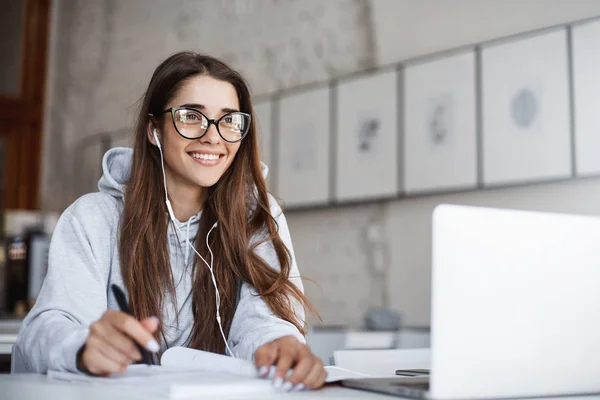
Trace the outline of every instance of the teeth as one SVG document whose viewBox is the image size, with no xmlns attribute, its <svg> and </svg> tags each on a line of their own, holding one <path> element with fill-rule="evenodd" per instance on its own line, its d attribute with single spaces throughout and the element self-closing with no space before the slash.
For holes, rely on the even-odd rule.
<svg viewBox="0 0 600 400">
<path fill-rule="evenodd" d="M 191 156 L 197 159 L 210 160 L 217 160 L 219 157 L 219 155 L 213 154 L 208 154 L 192 153 Z"/>
</svg>

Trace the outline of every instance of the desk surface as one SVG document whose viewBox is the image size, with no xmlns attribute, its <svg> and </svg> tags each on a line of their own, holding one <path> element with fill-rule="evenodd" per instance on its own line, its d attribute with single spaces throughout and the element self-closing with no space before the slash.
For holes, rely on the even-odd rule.
<svg viewBox="0 0 600 400">
<path fill-rule="evenodd" d="M 122 400 L 140 399 L 141 397 L 132 392 L 125 392 L 114 387 L 95 385 L 77 385 L 47 381 L 45 375 L 25 374 L 16 374 L 12 375 L 4 374 L 0 376 L 0 388 L 3 400 L 103 400 L 107 399 Z M 393 399 L 393 397 L 343 388 L 337 385 L 330 385 L 320 390 L 297 393 L 274 393 L 270 395 L 262 395 L 255 397 L 243 397 L 247 399 L 277 399 L 296 398 L 319 399 Z M 158 397 L 154 399 L 143 397 L 148 400 L 163 400 Z"/>
<path fill-rule="evenodd" d="M 132 392 L 125 392 L 114 387 L 106 386 L 73 385 L 64 383 L 48 382 L 45 375 L 25 374 L 10 375 L 6 374 L 0 374 L 0 388 L 3 400 L 103 400 L 107 399 L 118 400 L 139 400 L 143 398 Z M 398 399 L 398 397 L 387 396 L 368 392 L 348 389 L 335 385 L 331 385 L 317 391 L 296 393 L 274 393 L 270 395 L 262 395 L 254 397 L 248 396 L 243 399 L 290 399 L 295 398 L 318 399 L 364 399 L 371 400 Z M 536 400 L 600 400 L 600 396 L 591 396 L 555 397 L 547 399 L 540 398 Z M 154 398 L 142 397 L 146 400 L 163 400 L 159 397 Z"/>
</svg>

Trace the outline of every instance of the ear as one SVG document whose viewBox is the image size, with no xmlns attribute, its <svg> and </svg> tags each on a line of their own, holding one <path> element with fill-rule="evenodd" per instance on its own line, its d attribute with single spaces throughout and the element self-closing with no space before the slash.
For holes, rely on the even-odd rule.
<svg viewBox="0 0 600 400">
<path fill-rule="evenodd" d="M 156 129 L 154 124 L 152 120 L 152 118 L 150 118 L 148 122 L 147 131 L 147 138 L 149 142 L 155 146 L 157 146 L 157 144 L 154 138 L 153 131 L 155 129 Z M 158 131 L 157 134 L 158 136 Z"/>
</svg>

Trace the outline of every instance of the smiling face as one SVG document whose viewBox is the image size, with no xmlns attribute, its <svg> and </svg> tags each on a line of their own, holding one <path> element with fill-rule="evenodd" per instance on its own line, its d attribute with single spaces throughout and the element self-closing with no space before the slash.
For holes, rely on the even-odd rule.
<svg viewBox="0 0 600 400">
<path fill-rule="evenodd" d="M 211 124 L 207 132 L 200 139 L 190 140 L 183 137 L 177 132 L 170 113 L 165 113 L 158 132 L 164 155 L 169 195 L 177 193 L 202 192 L 204 188 L 212 186 L 220 179 L 232 163 L 242 142 L 229 143 L 220 136 L 214 124 Z M 174 97 L 170 100 L 165 108 L 189 107 L 201 111 L 207 118 L 217 120 L 224 115 L 234 111 L 239 111 L 240 107 L 236 90 L 232 84 L 206 75 L 192 77 L 185 81 Z"/>
</svg>

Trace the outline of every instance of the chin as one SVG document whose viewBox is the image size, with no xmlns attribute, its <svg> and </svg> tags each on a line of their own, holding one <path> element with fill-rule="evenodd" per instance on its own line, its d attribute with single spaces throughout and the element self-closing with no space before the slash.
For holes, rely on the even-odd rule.
<svg viewBox="0 0 600 400">
<path fill-rule="evenodd" d="M 196 177 L 193 181 L 198 185 L 202 187 L 209 187 L 213 186 L 219 181 L 222 176 L 222 174 L 218 176 L 214 176 Z"/>
</svg>

